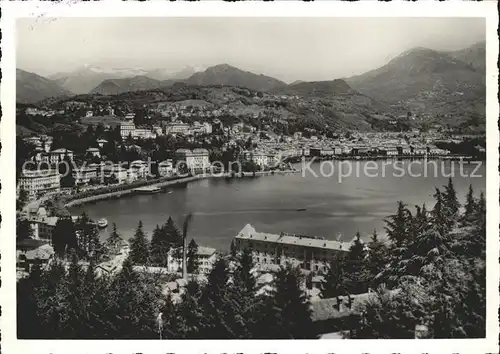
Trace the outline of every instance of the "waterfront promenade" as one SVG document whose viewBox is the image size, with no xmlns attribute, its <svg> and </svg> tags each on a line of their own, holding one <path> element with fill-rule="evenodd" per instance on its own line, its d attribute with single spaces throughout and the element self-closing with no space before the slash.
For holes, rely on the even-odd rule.
<svg viewBox="0 0 500 354">
<path fill-rule="evenodd" d="M 218 174 L 203 174 L 191 176 L 181 176 L 175 179 L 161 180 L 151 180 L 143 186 L 162 188 L 188 183 L 208 178 L 242 178 L 266 176 L 296 173 L 301 172 L 298 170 L 286 170 L 284 171 L 266 171 L 244 172 L 232 174 L 228 173 Z M 130 186 L 124 185 L 120 186 L 120 190 L 106 192 L 97 190 L 93 191 L 96 194 L 88 195 L 84 192 L 80 197 L 78 194 L 71 196 L 71 199 L 64 202 L 65 207 L 71 207 L 88 203 L 109 199 L 114 199 L 134 194 L 138 186 L 130 184 Z"/>
</svg>

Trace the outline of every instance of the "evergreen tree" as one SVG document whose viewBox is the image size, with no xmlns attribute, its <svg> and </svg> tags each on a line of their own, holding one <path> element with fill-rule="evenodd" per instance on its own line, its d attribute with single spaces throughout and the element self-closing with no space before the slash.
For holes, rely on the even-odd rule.
<svg viewBox="0 0 500 354">
<path fill-rule="evenodd" d="M 100 241 L 99 232 L 96 225 L 92 221 L 84 212 L 79 218 L 76 223 L 75 227 L 76 231 L 78 251 L 81 255 L 83 257 L 89 260 L 91 259 L 98 260 L 104 252 L 103 246 Z"/>
<path fill-rule="evenodd" d="M 232 240 L 230 246 L 230 254 L 233 259 L 235 259 L 237 255 L 237 250 L 236 245 L 234 241 L 235 240 Z"/>
<path fill-rule="evenodd" d="M 130 261 L 134 264 L 140 265 L 144 265 L 148 263 L 149 257 L 149 248 L 148 241 L 144 232 L 143 231 L 143 224 L 140 220 L 137 228 L 135 234 L 131 240 L 130 253 L 129 258 L 130 256 Z"/>
<path fill-rule="evenodd" d="M 386 246 L 383 242 L 379 240 L 376 230 L 374 230 L 373 234 L 369 243 L 368 244 L 368 255 L 367 259 L 368 263 L 367 265 L 369 276 L 372 280 L 372 284 L 375 277 L 383 271 L 388 261 L 387 256 L 388 251 Z"/>
<path fill-rule="evenodd" d="M 27 219 L 18 217 L 16 220 L 16 239 L 19 240 L 29 239 L 33 237 L 33 230 L 30 225 L 29 221 Z"/>
<path fill-rule="evenodd" d="M 121 271 L 112 281 L 108 295 L 108 308 L 107 313 L 113 315 L 112 322 L 108 331 L 107 335 L 112 338 L 117 339 L 135 338 L 140 339 L 154 339 L 158 338 L 157 324 L 156 322 L 158 310 L 161 306 L 160 300 L 162 297 L 159 289 L 159 285 L 150 278 L 145 278 L 133 270 L 134 259 L 133 261 L 130 256 L 124 261 Z"/>
<path fill-rule="evenodd" d="M 171 217 L 169 217 L 166 224 L 165 223 L 164 228 L 166 233 L 166 237 L 171 245 L 172 247 L 181 246 L 182 246 L 183 243 L 182 236 L 179 230 L 176 226 Z"/>
<path fill-rule="evenodd" d="M 65 154 L 63 161 L 65 162 L 59 164 L 59 172 L 61 175 L 60 181 L 61 187 L 66 188 L 70 188 L 75 186 L 75 179 L 73 176 L 73 163 L 70 158 L 66 155 Z"/>
<path fill-rule="evenodd" d="M 388 237 L 395 247 L 401 247 L 407 240 L 410 229 L 411 223 L 411 214 L 406 207 L 406 205 L 402 201 L 398 201 L 398 208 L 396 214 L 392 215 L 385 219 L 386 226 L 385 228 Z"/>
<path fill-rule="evenodd" d="M 442 192 L 436 187 L 434 197 L 436 201 L 433 209 L 431 213 L 432 217 L 432 223 L 436 226 L 440 233 L 444 234 L 448 233 L 451 229 L 452 224 L 452 220 L 450 218 L 450 213 L 447 208 L 447 204 L 445 203 L 445 199 Z"/>
<path fill-rule="evenodd" d="M 18 210 L 22 210 L 26 204 L 28 200 L 28 192 L 24 189 L 20 189 L 19 194 L 17 199 L 16 208 Z"/>
<path fill-rule="evenodd" d="M 301 339 L 314 338 L 314 333 L 312 327 L 311 313 L 309 300 L 301 288 L 302 279 L 299 269 L 290 266 L 281 269 L 276 275 L 275 284 L 275 289 L 272 294 L 272 297 L 267 300 L 263 319 L 259 325 L 261 331 L 257 334 L 263 338 L 284 339 Z"/>
<path fill-rule="evenodd" d="M 415 325 L 420 323 L 420 315 L 424 312 L 421 305 L 420 297 L 415 296 L 417 292 L 423 291 L 419 285 L 418 290 L 405 288 L 397 294 L 391 292 L 383 286 L 379 286 L 373 295 L 360 305 L 358 309 L 361 313 L 361 317 L 358 328 L 351 332 L 350 338 L 357 339 L 413 339 Z M 415 301 L 417 297 L 419 301 Z"/>
<path fill-rule="evenodd" d="M 112 231 L 108 238 L 107 237 L 106 243 L 108 247 L 114 254 L 118 252 L 119 250 L 120 242 L 124 239 L 118 234 L 117 229 L 116 223 L 113 223 Z"/>
<path fill-rule="evenodd" d="M 367 284 L 368 270 L 365 266 L 366 260 L 365 261 L 366 255 L 365 247 L 361 240 L 359 232 L 357 232 L 347 254 L 345 262 L 345 267 L 344 288 L 348 294 L 357 294 L 367 292 Z"/>
<path fill-rule="evenodd" d="M 194 281 L 189 281 L 186 287 L 186 291 L 181 296 L 181 303 L 175 307 L 175 314 L 176 334 L 177 338 L 189 339 L 204 338 L 202 333 L 205 321 L 204 310 L 200 303 L 201 291 L 199 284 Z"/>
<path fill-rule="evenodd" d="M 58 219 L 52 233 L 52 243 L 55 252 L 59 257 L 63 257 L 66 253 L 66 251 L 72 249 L 75 251 L 77 250 L 77 241 L 76 237 L 75 226 L 73 222 L 71 217 L 63 217 Z"/>
<path fill-rule="evenodd" d="M 466 198 L 466 202 L 464 206 L 465 211 L 461 220 L 462 225 L 467 225 L 471 223 L 473 219 L 476 203 L 476 201 L 474 197 L 474 192 L 471 184 L 470 184 Z"/>
<path fill-rule="evenodd" d="M 240 310 L 241 318 L 245 321 L 244 330 L 242 334 L 242 338 L 252 338 L 257 331 L 257 314 L 259 310 L 259 300 L 256 296 L 257 285 L 253 270 L 254 266 L 251 249 L 245 248 L 238 258 L 238 263 L 233 275 L 235 298 L 238 304 L 238 309 Z"/>
<path fill-rule="evenodd" d="M 166 231 L 166 227 L 161 227 L 161 228 L 157 225 L 153 232 L 151 243 L 150 251 L 151 257 L 151 262 L 156 265 L 163 267 L 167 265 L 168 253 L 171 247 L 171 243 L 169 239 Z"/>
<path fill-rule="evenodd" d="M 415 206 L 416 210 L 416 214 L 414 218 L 412 220 L 412 229 L 411 238 L 413 239 L 417 237 L 421 233 L 429 227 L 429 215 L 425 203 L 421 206 L 423 207 Z"/>
<path fill-rule="evenodd" d="M 456 191 L 453 184 L 451 177 L 450 177 L 443 193 L 443 200 L 445 204 L 448 215 L 447 216 L 450 227 L 452 227 L 459 218 L 460 204 L 457 197 Z"/>
<path fill-rule="evenodd" d="M 193 238 L 190 242 L 188 245 L 187 256 L 187 272 L 190 274 L 196 274 L 198 271 L 199 267 L 198 246 Z"/>
<path fill-rule="evenodd" d="M 238 264 L 234 273 L 234 281 L 236 286 L 242 289 L 242 292 L 249 295 L 254 295 L 256 288 L 256 281 L 255 277 L 252 272 L 254 267 L 252 252 L 249 248 L 245 248 L 240 255 L 238 259 Z"/>
<path fill-rule="evenodd" d="M 244 330 L 244 325 L 240 309 L 237 308 L 237 303 L 235 299 L 235 293 L 229 283 L 229 276 L 226 263 L 223 258 L 219 258 L 216 262 L 208 277 L 208 282 L 201 297 L 200 301 L 203 311 L 205 322 L 201 332 L 202 338 L 223 339 L 240 338 Z"/>
<path fill-rule="evenodd" d="M 328 271 L 322 284 L 321 295 L 322 298 L 331 298 L 340 296 L 346 294 L 344 287 L 345 276 L 344 271 L 345 256 L 342 254 L 338 254 L 330 263 Z"/>
<path fill-rule="evenodd" d="M 474 217 L 473 215 L 474 224 L 476 227 L 479 233 L 482 234 L 486 235 L 486 202 L 485 197 L 483 192 L 482 191 L 476 205 L 475 206 Z"/>
<path fill-rule="evenodd" d="M 84 273 L 80 264 L 78 264 L 78 259 L 75 252 L 72 252 L 72 260 L 69 266 L 66 282 L 67 282 L 66 288 L 65 301 L 62 303 L 65 314 L 66 314 L 63 318 L 64 337 L 69 338 L 75 338 L 85 330 L 85 309 L 86 305 L 83 301 L 83 291 Z"/>
</svg>

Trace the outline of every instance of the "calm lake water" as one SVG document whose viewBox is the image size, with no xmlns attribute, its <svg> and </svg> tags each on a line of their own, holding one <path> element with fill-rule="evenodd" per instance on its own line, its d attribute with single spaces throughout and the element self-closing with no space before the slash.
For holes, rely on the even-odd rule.
<svg viewBox="0 0 500 354">
<path fill-rule="evenodd" d="M 426 177 L 423 162 L 412 164 L 408 161 L 385 167 L 383 176 L 383 161 L 373 162 L 333 162 L 335 173 L 329 177 L 320 177 L 320 163 L 314 164 L 304 173 L 235 179 L 207 179 L 171 188 L 171 192 L 152 195 L 138 195 L 70 208 L 73 216 L 85 212 L 95 220 L 104 217 L 109 221 L 109 226 L 100 232 L 105 239 L 114 221 L 122 236 L 128 238 L 132 236 L 139 220 L 143 222 L 145 230 L 150 237 L 155 225 L 165 223 L 170 215 L 180 228 L 184 215 L 190 212 L 194 214 L 189 232 L 189 238 L 195 238 L 198 244 L 214 247 L 220 250 L 227 250 L 232 239 L 248 222 L 259 231 L 278 233 L 285 232 L 318 236 L 335 240 L 340 233 L 344 240 L 350 240 L 357 231 L 367 238 L 376 228 L 379 234 L 384 234 L 384 218 L 395 212 L 397 200 L 402 200 L 410 206 L 426 202 L 428 209 L 432 209 L 434 188 L 446 184 L 449 175 L 453 173 L 453 181 L 462 203 L 470 183 L 476 192 L 485 191 L 486 168 L 484 164 L 471 176 L 477 166 L 471 164 L 460 167 L 459 162 L 438 162 L 438 169 L 428 164 Z M 339 181 L 339 171 L 346 175 L 350 167 L 353 173 Z M 324 174 L 331 174 L 331 165 L 323 165 Z M 415 177 L 403 176 L 401 171 L 411 171 Z"/>
</svg>

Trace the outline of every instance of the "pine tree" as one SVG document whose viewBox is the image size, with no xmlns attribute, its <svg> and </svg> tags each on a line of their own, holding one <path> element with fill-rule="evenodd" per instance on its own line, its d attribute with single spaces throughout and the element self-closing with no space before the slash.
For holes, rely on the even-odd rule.
<svg viewBox="0 0 500 354">
<path fill-rule="evenodd" d="M 449 221 L 449 226 L 451 227 L 455 224 L 459 217 L 460 205 L 457 196 L 451 177 L 450 177 L 443 193 L 443 200 L 445 204 L 447 213 L 448 213 L 447 217 Z"/>
<path fill-rule="evenodd" d="M 181 296 L 181 302 L 175 308 L 175 312 L 176 334 L 177 338 L 188 339 L 194 339 L 201 338 L 206 339 L 202 332 L 206 321 L 204 314 L 204 310 L 200 303 L 201 293 L 199 284 L 195 281 L 189 281 L 186 287 L 186 291 Z"/>
<path fill-rule="evenodd" d="M 220 339 L 224 339 L 239 338 L 244 329 L 243 319 L 241 318 L 240 311 L 237 307 L 237 303 L 235 299 L 235 293 L 232 287 L 228 285 L 229 277 L 226 263 L 223 258 L 219 258 L 216 262 L 208 277 L 208 282 L 204 290 L 200 300 L 206 322 L 202 329 L 201 334 L 203 338 Z"/>
<path fill-rule="evenodd" d="M 445 202 L 443 194 L 437 187 L 434 195 L 436 202 L 433 209 L 431 213 L 432 217 L 432 221 L 435 226 L 443 235 L 448 233 L 451 229 L 452 220 L 450 220 L 450 213 L 447 209 L 447 205 Z"/>
<path fill-rule="evenodd" d="M 470 183 L 468 192 L 466 198 L 466 202 L 464 206 L 465 211 L 461 220 L 462 225 L 467 225 L 471 223 L 473 218 L 476 205 L 476 201 L 474 197 L 474 192 L 471 184 Z"/>
<path fill-rule="evenodd" d="M 84 212 L 78 220 L 75 226 L 78 246 L 78 251 L 82 256 L 88 260 L 93 259 L 97 261 L 104 252 L 103 246 L 100 241 L 100 237 L 99 232 L 96 226 L 88 216 Z"/>
<path fill-rule="evenodd" d="M 395 247 L 401 247 L 407 241 L 408 235 L 410 231 L 411 221 L 411 214 L 406 207 L 406 205 L 402 201 L 398 201 L 398 208 L 396 214 L 392 215 L 385 219 L 386 226 L 385 228 L 388 237 Z"/>
<path fill-rule="evenodd" d="M 255 277 L 253 273 L 254 266 L 251 249 L 245 248 L 241 253 L 238 258 L 237 266 L 233 274 L 233 278 L 235 298 L 238 304 L 237 307 L 239 309 L 241 317 L 245 323 L 242 335 L 243 338 L 252 338 L 257 331 L 257 319 L 260 305 L 259 300 L 256 296 L 257 285 Z"/>
<path fill-rule="evenodd" d="M 345 256 L 339 253 L 330 263 L 328 271 L 322 284 L 321 295 L 322 298 L 331 298 L 340 296 L 345 295 L 344 282 L 345 281 L 344 268 Z"/>
<path fill-rule="evenodd" d="M 108 296 L 108 313 L 114 314 L 108 334 L 111 338 L 118 339 L 134 338 L 141 339 L 154 339 L 158 338 L 157 324 L 156 320 L 160 306 L 161 294 L 159 290 L 159 284 L 154 282 L 149 278 L 145 278 L 133 270 L 134 260 L 129 256 L 124 262 L 120 273 L 113 279 Z"/>
<path fill-rule="evenodd" d="M 106 239 L 106 243 L 109 248 L 113 253 L 117 253 L 119 250 L 119 245 L 122 240 L 122 237 L 118 234 L 117 229 L 116 223 L 113 223 L 112 231 L 107 240 Z"/>
<path fill-rule="evenodd" d="M 190 242 L 188 245 L 187 256 L 187 272 L 190 274 L 196 274 L 198 271 L 199 267 L 198 246 L 193 238 Z"/>
<path fill-rule="evenodd" d="M 244 293 L 248 294 L 253 296 L 256 289 L 256 280 L 252 272 L 254 267 L 253 259 L 251 250 L 249 248 L 245 248 L 240 255 L 238 259 L 238 265 L 234 273 L 234 279 L 236 286 L 240 287 Z"/>
<path fill-rule="evenodd" d="M 368 245 L 369 250 L 368 253 L 368 263 L 367 267 L 369 272 L 369 276 L 372 280 L 372 284 L 376 276 L 382 271 L 383 271 L 388 261 L 387 256 L 388 251 L 386 246 L 383 242 L 379 240 L 375 229 Z"/>
<path fill-rule="evenodd" d="M 476 205 L 475 204 L 474 218 L 473 216 L 475 225 L 480 233 L 485 235 L 486 233 L 486 202 L 485 197 L 483 192 L 482 191 Z"/>
<path fill-rule="evenodd" d="M 171 217 L 169 217 L 166 224 L 164 226 L 167 238 L 172 247 L 181 246 L 182 246 L 183 242 L 182 237 L 179 230 L 176 226 Z"/>
<path fill-rule="evenodd" d="M 234 241 L 235 240 L 232 240 L 230 246 L 230 254 L 233 259 L 235 259 L 237 255 L 237 250 L 236 245 Z"/>
<path fill-rule="evenodd" d="M 83 293 L 84 273 L 81 266 L 78 263 L 78 258 L 74 252 L 72 255 L 72 260 L 69 266 L 67 277 L 67 285 L 65 297 L 65 302 L 63 306 L 66 316 L 64 316 L 64 337 L 71 338 L 75 338 L 80 334 L 81 335 L 85 326 L 85 305 L 83 302 Z"/>
<path fill-rule="evenodd" d="M 130 256 L 130 261 L 134 264 L 140 265 L 144 265 L 148 263 L 149 257 L 149 248 L 148 241 L 144 232 L 143 231 L 143 224 L 140 220 L 137 228 L 135 234 L 131 240 L 130 253 L 129 258 Z"/>
<path fill-rule="evenodd" d="M 314 333 L 312 327 L 311 313 L 309 300 L 301 287 L 302 278 L 298 269 L 288 266 L 287 268 L 283 268 L 276 274 L 275 285 L 276 289 L 273 292 L 272 296 L 268 301 L 268 307 L 264 322 L 260 324 L 261 330 L 263 335 L 268 338 L 279 339 L 305 339 L 314 337 Z"/>
<path fill-rule="evenodd" d="M 29 239 L 33 237 L 33 230 L 30 225 L 29 221 L 27 219 L 18 217 L 16 220 L 16 239 L 19 240 Z"/>
<path fill-rule="evenodd" d="M 52 233 L 52 243 L 55 252 L 59 257 L 63 257 L 68 249 L 72 248 L 76 250 L 75 243 L 76 237 L 75 228 L 71 217 L 66 217 L 64 218 L 59 218 L 56 224 Z"/>
<path fill-rule="evenodd" d="M 155 265 L 163 267 L 167 265 L 168 259 L 168 253 L 171 247 L 171 243 L 167 235 L 166 227 L 161 227 L 161 228 L 157 225 L 153 232 L 150 249 L 151 261 Z"/>
<path fill-rule="evenodd" d="M 357 294 L 366 292 L 367 288 L 367 284 L 368 270 L 365 265 L 366 261 L 366 253 L 364 244 L 362 243 L 360 235 L 358 231 L 349 249 L 345 262 L 345 278 L 344 285 L 345 289 L 348 294 Z"/>
</svg>

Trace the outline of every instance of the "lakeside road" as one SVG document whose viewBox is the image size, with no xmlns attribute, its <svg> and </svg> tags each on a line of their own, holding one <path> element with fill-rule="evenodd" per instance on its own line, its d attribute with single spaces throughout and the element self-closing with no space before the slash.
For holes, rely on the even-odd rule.
<svg viewBox="0 0 500 354">
<path fill-rule="evenodd" d="M 155 187 L 162 188 L 175 185 L 184 184 L 203 179 L 212 178 L 248 178 L 285 174 L 299 173 L 301 170 L 286 170 L 284 171 L 267 171 L 245 172 L 232 175 L 228 173 L 218 174 L 205 174 L 179 178 L 174 180 L 161 181 L 154 183 L 148 184 L 148 187 Z M 75 199 L 63 204 L 67 208 L 102 200 L 118 198 L 129 195 L 134 194 L 138 186 L 130 186 L 130 188 L 126 188 L 122 190 L 94 195 Z"/>
</svg>

